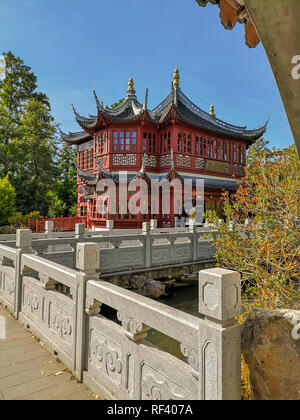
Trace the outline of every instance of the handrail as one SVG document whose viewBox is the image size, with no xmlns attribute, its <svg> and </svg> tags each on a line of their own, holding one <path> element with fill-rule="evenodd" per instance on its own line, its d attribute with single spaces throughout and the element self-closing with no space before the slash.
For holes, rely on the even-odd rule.
<svg viewBox="0 0 300 420">
<path fill-rule="evenodd" d="M 200 319 L 194 316 L 173 308 L 161 303 L 137 294 L 102 280 L 90 280 L 87 285 L 87 296 L 91 297 L 100 302 L 130 316 L 137 317 L 139 321 L 147 326 L 157 330 L 168 336 L 180 342 L 188 335 L 191 340 L 196 339 L 198 335 Z M 187 335 L 187 328 L 189 332 Z"/>
<path fill-rule="evenodd" d="M 43 274 L 50 278 L 63 284 L 69 287 L 74 286 L 74 281 L 76 281 L 76 271 L 69 268 L 37 256 L 29 254 L 23 254 L 21 262 L 22 267 L 26 267 L 38 272 L 38 273 Z"/>
<path fill-rule="evenodd" d="M 16 261 L 17 256 L 17 252 L 16 249 L 9 248 L 8 246 L 2 245 L 0 243 L 0 256 L 3 256 L 13 261 Z"/>
</svg>

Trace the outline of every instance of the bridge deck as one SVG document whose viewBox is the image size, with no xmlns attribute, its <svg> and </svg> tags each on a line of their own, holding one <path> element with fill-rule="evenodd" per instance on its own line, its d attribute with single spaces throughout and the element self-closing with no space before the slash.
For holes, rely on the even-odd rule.
<svg viewBox="0 0 300 420">
<path fill-rule="evenodd" d="M 68 372 L 63 364 L 50 354 L 43 344 L 40 342 L 5 310 L 5 309 L 0 303 L 0 315 L 6 319 L 6 340 L 0 340 L 0 400 L 16 400 L 20 399 L 31 400 L 94 400 L 95 398 L 90 391 L 85 385 L 77 383 L 77 380 Z"/>
</svg>

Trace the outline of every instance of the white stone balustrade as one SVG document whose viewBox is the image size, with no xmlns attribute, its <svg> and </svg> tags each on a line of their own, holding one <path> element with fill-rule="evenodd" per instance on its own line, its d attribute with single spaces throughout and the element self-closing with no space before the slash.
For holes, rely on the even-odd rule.
<svg viewBox="0 0 300 420">
<path fill-rule="evenodd" d="M 135 400 L 160 399 L 164 400 L 219 399 L 240 399 L 240 327 L 233 321 L 240 312 L 240 278 L 238 273 L 219 269 L 203 270 L 199 275 L 199 317 L 193 316 L 98 279 L 97 271 L 101 268 L 100 243 L 77 243 L 76 270 L 55 263 L 32 253 L 31 231 L 17 232 L 17 250 L 0 244 L 0 301 L 6 306 L 46 344 L 75 374 L 80 380 L 84 380 L 94 392 L 102 392 L 109 398 Z M 146 342 L 150 327 L 179 342 L 183 358 L 178 358 Z M 119 323 L 100 314 L 103 304 L 116 311 Z M 163 235 L 173 246 L 179 237 L 175 235 Z M 149 225 L 145 225 L 143 237 L 152 236 L 149 231 Z M 192 235 L 188 243 L 192 245 Z"/>
</svg>

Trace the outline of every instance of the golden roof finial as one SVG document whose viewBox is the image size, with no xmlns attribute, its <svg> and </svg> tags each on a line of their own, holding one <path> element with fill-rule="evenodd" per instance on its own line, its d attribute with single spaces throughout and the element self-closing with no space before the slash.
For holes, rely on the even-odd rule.
<svg viewBox="0 0 300 420">
<path fill-rule="evenodd" d="M 217 116 L 215 114 L 215 110 L 214 105 L 211 105 L 210 110 L 210 115 L 213 116 Z"/>
<path fill-rule="evenodd" d="M 134 81 L 131 73 L 128 83 L 128 88 L 131 90 L 135 89 L 134 88 Z"/>
<path fill-rule="evenodd" d="M 174 71 L 173 80 L 173 86 L 174 88 L 179 87 L 180 83 L 180 77 L 178 67 L 177 65 Z"/>
</svg>

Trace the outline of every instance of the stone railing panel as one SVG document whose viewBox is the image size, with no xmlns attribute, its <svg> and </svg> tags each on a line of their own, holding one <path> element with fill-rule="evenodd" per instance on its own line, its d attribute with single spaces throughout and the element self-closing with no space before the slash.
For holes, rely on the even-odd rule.
<svg viewBox="0 0 300 420">
<path fill-rule="evenodd" d="M 97 300 L 99 302 L 115 309 L 121 314 L 126 314 L 132 325 L 139 325 L 143 324 L 155 329 L 167 335 L 180 342 L 188 342 L 192 345 L 197 345 L 199 322 L 198 318 L 150 299 L 101 280 L 97 281 L 91 280 L 87 284 L 87 299 Z M 130 331 L 131 326 L 127 327 L 128 323 L 124 322 L 125 328 L 130 332 L 135 332 L 132 330 Z"/>
<path fill-rule="evenodd" d="M 45 289 L 42 284 L 35 279 L 28 277 L 23 277 L 23 295 L 22 306 L 20 315 L 20 319 L 25 325 L 29 324 L 33 332 L 45 342 L 47 343 L 48 347 L 59 355 L 69 368 L 73 368 L 74 331 L 76 331 L 76 315 L 74 302 L 71 298 L 57 292 Z"/>
<path fill-rule="evenodd" d="M 6 246 L 0 244 L 0 300 L 9 310 L 13 312 L 14 310 L 16 291 L 16 269 L 17 251 Z"/>
<path fill-rule="evenodd" d="M 126 248 L 104 249 L 100 249 L 100 272 L 103 273 L 115 271 L 128 270 L 134 268 L 145 268 L 145 253 L 143 247 L 128 247 Z"/>
<path fill-rule="evenodd" d="M 152 257 L 151 261 L 153 266 L 166 265 L 174 263 L 181 263 L 185 262 L 192 261 L 192 246 L 189 242 L 185 244 L 179 244 L 157 245 L 152 247 Z"/>
<path fill-rule="evenodd" d="M 240 314 L 240 277 L 238 273 L 220 269 L 203 270 L 199 275 L 199 317 L 193 316 L 110 283 L 96 279 L 100 276 L 97 271 L 102 269 L 101 255 L 105 253 L 113 258 L 110 263 L 126 265 L 125 253 L 142 249 L 144 267 L 151 267 L 153 263 L 153 250 L 166 248 L 173 252 L 180 248 L 184 249 L 183 259 L 188 254 L 191 261 L 195 261 L 197 248 L 201 243 L 201 234 L 193 226 L 186 232 L 157 235 L 150 233 L 150 224 L 145 224 L 141 235 L 133 236 L 140 246 L 128 246 L 127 242 L 133 239 L 126 235 L 119 237 L 97 238 L 94 242 L 78 243 L 83 233 L 80 229 L 76 230 L 78 238 L 71 239 L 76 255 L 76 271 L 33 254 L 31 232 L 27 230 L 18 231 L 16 241 L 17 250 L 0 244 L 0 300 L 26 325 L 75 373 L 79 380 L 84 379 L 94 392 L 103 391 L 107 398 L 142 400 L 240 399 L 240 327 L 233 319 Z M 178 342 L 182 355 L 181 359 L 147 342 L 147 334 L 151 328 Z M 103 317 L 100 310 L 104 305 L 114 309 L 115 319 Z M 66 239 L 48 239 L 51 246 Z M 168 254 L 168 262 L 176 256 Z M 135 257 L 129 256 L 128 265 Z M 107 243 L 110 248 L 100 248 Z"/>
<path fill-rule="evenodd" d="M 95 389 L 107 393 L 107 397 L 112 398 L 128 400 L 188 400 L 197 398 L 197 382 L 184 362 L 167 353 L 163 352 L 145 341 L 141 341 L 137 344 L 125 335 L 122 327 L 113 322 L 101 316 L 90 318 L 89 331 L 90 335 L 87 370 L 84 375 L 84 381 Z"/>
<path fill-rule="evenodd" d="M 21 306 L 19 315 L 19 319 L 26 325 L 43 341 L 47 344 L 48 348 L 57 354 L 60 359 L 71 369 L 75 371 L 76 367 L 76 335 L 78 303 L 78 285 L 75 271 L 33 255 L 23 254 L 22 259 L 21 270 L 22 292 Z M 30 276 L 34 273 L 35 277 Z"/>
<path fill-rule="evenodd" d="M 0 288 L 2 296 L 0 296 L 0 300 L 2 300 L 2 302 L 9 310 L 13 312 L 14 308 L 15 292 L 16 287 L 15 278 L 15 269 L 16 268 L 7 266 L 0 264 Z"/>
</svg>

